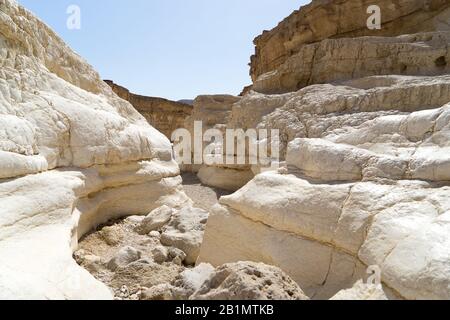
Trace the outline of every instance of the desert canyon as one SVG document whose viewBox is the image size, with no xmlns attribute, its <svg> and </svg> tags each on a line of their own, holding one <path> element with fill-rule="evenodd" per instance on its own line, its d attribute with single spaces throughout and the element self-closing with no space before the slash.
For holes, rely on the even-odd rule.
<svg viewBox="0 0 450 320">
<path fill-rule="evenodd" d="M 112 81 L 105 82 L 85 60 L 70 49 L 49 27 L 14 0 L 0 0 L 0 299 L 120 299 L 129 300 L 294 299 L 375 300 L 398 299 L 450 299 L 450 0 L 314 0 L 254 40 L 256 54 L 251 57 L 250 72 L 253 83 L 239 95 L 201 95 L 191 104 L 135 95 Z M 174 158 L 172 132 L 179 127 L 192 131 L 197 120 L 203 122 L 203 129 L 278 129 L 280 133 L 280 160 L 272 170 L 253 164 L 209 164 L 179 165 Z M 377 4 L 383 13 L 381 29 L 367 29 L 367 7 Z M 378 284 L 367 281 L 375 265 L 380 271 Z"/>
</svg>

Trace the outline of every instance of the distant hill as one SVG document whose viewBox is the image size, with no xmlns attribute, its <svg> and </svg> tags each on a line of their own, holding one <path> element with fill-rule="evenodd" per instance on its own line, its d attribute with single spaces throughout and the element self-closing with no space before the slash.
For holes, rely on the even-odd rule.
<svg viewBox="0 0 450 320">
<path fill-rule="evenodd" d="M 178 100 L 177 102 L 186 104 L 191 105 L 193 105 L 194 101 L 195 100 L 189 99 L 181 99 L 183 100 Z"/>
</svg>

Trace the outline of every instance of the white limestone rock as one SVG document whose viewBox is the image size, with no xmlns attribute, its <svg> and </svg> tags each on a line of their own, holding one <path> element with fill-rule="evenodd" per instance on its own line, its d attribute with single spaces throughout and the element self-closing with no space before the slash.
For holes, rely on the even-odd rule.
<svg viewBox="0 0 450 320">
<path fill-rule="evenodd" d="M 173 295 L 178 299 L 188 300 L 196 291 L 200 289 L 203 284 L 210 278 L 215 270 L 213 266 L 209 264 L 201 263 L 194 268 L 183 271 L 172 284 L 172 288 Z"/>
<path fill-rule="evenodd" d="M 142 253 L 138 250 L 132 247 L 128 246 L 119 250 L 117 254 L 109 261 L 107 266 L 109 270 L 114 271 L 118 268 L 120 267 L 124 267 L 135 261 L 139 260 L 141 257 Z"/>
<path fill-rule="evenodd" d="M 329 300 L 389 300 L 383 290 L 381 285 L 366 284 L 362 281 L 358 281 L 351 289 L 343 290 L 338 293 L 333 297 Z"/>
<path fill-rule="evenodd" d="M 161 237 L 161 242 L 163 245 L 176 247 L 184 252 L 187 256 L 185 260 L 186 264 L 195 264 L 200 251 L 200 247 L 202 243 L 205 226 L 208 218 L 208 212 L 201 209 L 190 207 L 186 207 L 174 213 L 170 222 L 163 230 Z"/>
<path fill-rule="evenodd" d="M 310 300 L 295 282 L 285 274 L 279 268 L 258 263 L 250 262 L 239 262 L 232 264 L 227 264 L 217 268 L 210 274 L 208 278 L 194 294 L 189 298 L 192 300 Z"/>
<path fill-rule="evenodd" d="M 254 176 L 254 173 L 250 170 L 242 170 L 230 168 L 221 167 L 213 166 L 202 166 L 199 171 L 197 175 L 200 180 L 203 184 L 225 190 L 231 191 L 235 191 L 239 189 L 249 182 Z"/>
<path fill-rule="evenodd" d="M 169 255 L 169 251 L 166 247 L 162 246 L 156 246 L 152 251 L 152 257 L 155 262 L 161 264 L 167 261 Z"/>
<path fill-rule="evenodd" d="M 406 299 L 447 299 L 450 294 L 447 277 L 450 258 L 446 245 L 447 240 L 446 218 L 450 209 L 450 187 L 435 186 L 427 182 L 413 181 L 401 181 L 389 184 L 380 184 L 376 182 L 338 183 L 313 183 L 292 175 L 281 175 L 274 173 L 265 173 L 258 176 L 246 186 L 234 194 L 221 199 L 222 207 L 212 208 L 199 260 L 217 265 L 248 259 L 276 264 L 288 273 L 310 297 L 328 299 L 344 287 L 349 287 L 364 275 L 367 266 L 378 265 L 382 272 L 382 282 Z"/>
<path fill-rule="evenodd" d="M 182 191 L 178 165 L 171 159 L 171 145 L 168 139 L 149 125 L 130 104 L 116 96 L 89 64 L 72 51 L 52 30 L 13 0 L 0 0 L 0 222 L 0 299 L 113 299 L 110 290 L 78 265 L 72 258 L 78 239 L 98 225 L 124 216 L 145 214 L 163 205 L 177 207 L 192 203 Z"/>
<path fill-rule="evenodd" d="M 156 209 L 144 218 L 136 228 L 137 232 L 142 235 L 150 233 L 152 231 L 158 230 L 162 227 L 169 222 L 172 217 L 173 209 L 167 206 L 163 206 Z"/>
</svg>

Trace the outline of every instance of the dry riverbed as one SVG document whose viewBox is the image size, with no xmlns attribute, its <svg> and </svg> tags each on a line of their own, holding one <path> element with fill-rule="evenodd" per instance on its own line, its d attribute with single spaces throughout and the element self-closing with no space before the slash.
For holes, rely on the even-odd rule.
<svg viewBox="0 0 450 320">
<path fill-rule="evenodd" d="M 75 260 L 96 278 L 106 284 L 114 293 L 115 299 L 138 300 L 145 298 L 145 293 L 148 289 L 156 286 L 173 282 L 181 272 L 194 266 L 186 264 L 186 254 L 181 250 L 172 246 L 162 245 L 161 240 L 162 233 L 161 228 L 143 234 L 140 229 L 144 216 L 134 216 L 124 219 L 116 220 L 100 226 L 95 230 L 83 237 L 80 241 L 78 250 L 74 254 Z M 196 175 L 188 173 L 183 175 L 183 182 L 186 194 L 194 201 L 194 206 L 206 210 L 217 203 L 220 196 L 230 193 L 225 191 L 208 187 L 201 184 Z"/>
</svg>

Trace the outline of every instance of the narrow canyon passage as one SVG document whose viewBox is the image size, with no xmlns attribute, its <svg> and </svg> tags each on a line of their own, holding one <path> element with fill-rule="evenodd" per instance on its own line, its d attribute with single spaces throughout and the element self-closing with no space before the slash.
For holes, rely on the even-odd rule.
<svg viewBox="0 0 450 320">
<path fill-rule="evenodd" d="M 232 192 L 221 189 L 208 186 L 202 184 L 196 174 L 190 173 L 182 173 L 183 185 L 184 189 L 189 198 L 191 198 L 194 202 L 194 206 L 206 210 L 208 210 L 217 203 L 221 196 L 227 195 L 232 193 Z"/>
</svg>

